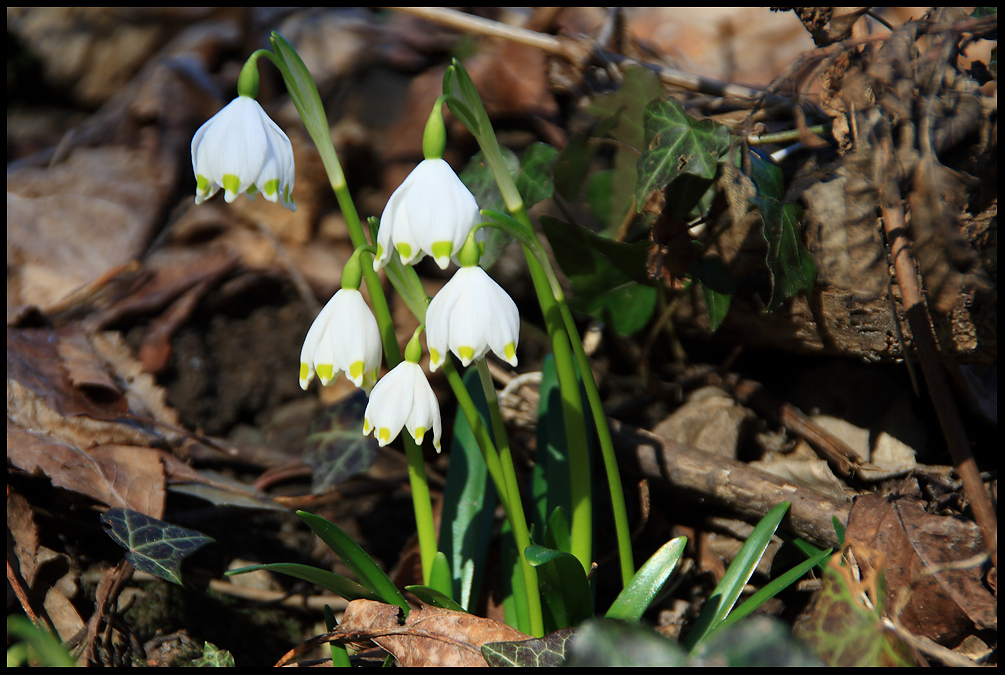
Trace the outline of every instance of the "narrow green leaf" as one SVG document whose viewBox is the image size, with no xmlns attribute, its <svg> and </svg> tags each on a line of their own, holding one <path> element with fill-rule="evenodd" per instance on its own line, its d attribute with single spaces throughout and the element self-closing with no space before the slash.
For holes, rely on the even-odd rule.
<svg viewBox="0 0 1005 675">
<path fill-rule="evenodd" d="M 802 291 L 811 291 L 816 275 L 816 267 L 812 256 L 806 249 L 802 241 L 800 224 L 802 209 L 798 204 L 781 202 L 784 195 L 784 180 L 781 169 L 768 158 L 753 149 L 750 153 L 751 173 L 750 177 L 757 191 L 752 201 L 759 211 L 762 222 L 762 234 L 768 246 L 766 263 L 772 278 L 772 290 L 768 307 L 769 311 L 776 309 L 787 299 Z"/>
<path fill-rule="evenodd" d="M 809 558 L 815 557 L 824 551 L 803 540 L 798 538 L 791 541 L 791 543 L 805 555 Z M 817 565 L 821 571 L 826 567 L 827 559 L 826 557 Z"/>
<path fill-rule="evenodd" d="M 380 596 L 384 602 L 401 606 L 407 616 L 410 610 L 409 605 L 401 593 L 368 554 L 339 527 L 322 517 L 302 511 L 297 511 L 297 515 L 349 566 L 365 586 Z"/>
<path fill-rule="evenodd" d="M 832 523 L 838 540 L 839 546 L 843 547 L 845 539 L 845 533 L 846 529 L 844 524 L 835 516 L 832 516 Z"/>
<path fill-rule="evenodd" d="M 493 535 L 494 515 L 497 499 L 494 483 L 488 478 L 487 468 L 468 421 L 464 415 L 456 415 L 442 508 L 441 524 L 438 549 L 448 559 L 452 584 L 452 595 L 464 609 L 469 609 L 479 596 L 483 572 L 487 563 L 489 544 Z M 470 368 L 464 375 L 464 382 L 487 428 L 490 424 L 487 406 L 476 368 Z"/>
<path fill-rule="evenodd" d="M 200 532 L 176 526 L 135 511 L 119 508 L 111 508 L 100 517 L 108 535 L 127 551 L 126 558 L 136 569 L 182 586 L 180 566 L 184 558 L 214 540 Z"/>
<path fill-rule="evenodd" d="M 636 209 L 640 212 L 650 194 L 665 187 L 681 174 L 690 174 L 710 180 L 714 179 L 719 159 L 729 148 L 729 134 L 726 127 L 712 120 L 699 121 L 690 116 L 679 101 L 672 99 L 656 100 L 646 106 L 644 121 L 645 127 L 645 149 L 639 159 L 638 168 L 639 177 L 635 195 Z"/>
<path fill-rule="evenodd" d="M 280 573 L 315 584 L 327 590 L 348 600 L 366 599 L 378 601 L 382 599 L 379 595 L 350 579 L 341 575 L 325 570 L 306 565 L 294 563 L 272 563 L 245 567 L 226 572 L 227 576 L 244 574 L 259 570 L 266 570 Z"/>
<path fill-rule="evenodd" d="M 438 551 L 434 557 L 431 569 L 429 586 L 444 595 L 452 599 L 452 579 L 449 561 L 444 553 Z"/>
<path fill-rule="evenodd" d="M 556 507 L 549 519 L 545 541 L 548 546 L 556 550 L 571 553 L 571 539 L 569 522 L 564 508 L 560 507 Z"/>
<path fill-rule="evenodd" d="M 649 283 L 647 272 L 648 243 L 627 244 L 603 238 L 584 228 L 568 224 L 546 216 L 541 218 L 541 224 L 562 270 L 570 280 L 574 292 L 569 301 L 570 307 L 609 324 L 620 334 L 629 335 L 643 328 L 655 310 L 656 290 Z"/>
<path fill-rule="evenodd" d="M 756 568 L 774 533 L 790 506 L 789 502 L 783 502 L 769 511 L 755 527 L 707 601 L 684 643 L 687 649 L 692 649 L 728 616 L 747 582 Z"/>
<path fill-rule="evenodd" d="M 406 590 L 414 594 L 424 604 L 459 612 L 465 612 L 466 610 L 449 596 L 434 588 L 422 585 L 410 585 L 405 587 Z"/>
<path fill-rule="evenodd" d="M 765 602 L 801 578 L 812 568 L 825 562 L 832 553 L 832 549 L 826 549 L 800 563 L 771 581 L 752 595 L 729 615 L 715 630 L 732 625 L 753 612 Z"/>
<path fill-rule="evenodd" d="M 549 516 L 559 507 L 567 514 L 571 508 L 570 473 L 568 463 L 567 445 L 561 405 L 561 397 L 553 355 L 548 354 L 542 364 L 542 380 L 539 386 L 539 405 L 537 421 L 535 461 L 531 483 L 531 496 L 533 507 L 534 530 L 539 536 L 546 532 Z"/>
<path fill-rule="evenodd" d="M 577 625 L 592 615 L 592 593 L 582 565 L 572 554 L 531 544 L 526 550 L 527 561 L 538 570 L 543 594 L 547 584 L 551 586 L 546 595 L 550 596 L 550 608 L 556 610 L 556 616 L 564 616 L 567 625 L 554 626 L 555 630 L 571 626 Z"/>
<path fill-rule="evenodd" d="M 500 558 L 503 562 L 501 574 L 503 589 L 503 602 L 507 624 L 515 627 L 522 632 L 529 634 L 530 626 L 530 619 L 523 568 L 521 563 L 510 524 L 508 519 L 503 521 L 500 540 Z"/>
<path fill-rule="evenodd" d="M 329 643 L 333 667 L 351 667 L 351 663 L 346 646 L 334 642 Z M 330 606 L 326 604 L 323 611 L 327 631 L 330 633 L 336 630 L 338 624 L 333 611 Z"/>
<path fill-rule="evenodd" d="M 17 659 L 12 663 L 12 649 L 11 638 L 22 640 L 34 650 L 43 666 L 50 667 L 75 667 L 76 663 L 72 656 L 67 652 L 53 634 L 36 626 L 25 616 L 18 614 L 11 614 L 7 616 L 6 625 L 8 640 L 8 667 L 23 665 L 27 665 L 29 650 L 25 647 L 23 662 Z"/>
<path fill-rule="evenodd" d="M 563 665 L 566 655 L 566 648 L 574 633 L 574 629 L 567 628 L 549 634 L 542 638 L 518 641 L 490 643 L 483 645 L 482 653 L 490 667 L 557 667 Z"/>
<path fill-rule="evenodd" d="M 377 456 L 377 442 L 372 436 L 360 434 L 367 400 L 366 392 L 357 389 L 354 394 L 333 405 L 325 407 L 313 420 L 309 434 L 305 440 L 302 459 L 312 470 L 312 494 L 321 494 L 333 488 L 339 483 L 370 468 Z"/>
<path fill-rule="evenodd" d="M 683 554 L 687 541 L 687 537 L 678 537 L 666 543 L 642 566 L 629 583 L 621 592 L 606 614 L 606 618 L 630 621 L 639 621 L 661 589 Z"/>
</svg>

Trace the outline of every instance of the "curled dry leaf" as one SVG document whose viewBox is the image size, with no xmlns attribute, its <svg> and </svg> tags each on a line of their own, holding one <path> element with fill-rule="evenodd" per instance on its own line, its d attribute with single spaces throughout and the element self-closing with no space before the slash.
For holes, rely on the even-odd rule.
<svg viewBox="0 0 1005 675">
<path fill-rule="evenodd" d="M 887 585 L 886 606 L 889 612 L 897 614 L 905 628 L 916 635 L 927 637 L 941 644 L 953 644 L 975 625 L 978 630 L 997 629 L 997 602 L 982 582 L 983 566 L 979 557 L 984 551 L 984 544 L 977 524 L 958 516 L 940 516 L 927 513 L 920 501 L 905 495 L 867 495 L 857 499 L 852 509 L 846 533 L 846 540 L 861 542 L 886 554 L 885 576 Z M 976 561 L 971 565 L 957 564 L 969 559 Z"/>
<path fill-rule="evenodd" d="M 401 609 L 397 606 L 369 600 L 356 600 L 349 603 L 338 630 L 321 637 L 326 642 L 338 640 L 344 642 L 373 641 L 394 656 L 399 666 L 484 667 L 488 665 L 481 653 L 481 647 L 488 643 L 528 640 L 529 636 L 505 624 L 465 613 L 424 606 L 412 610 L 406 619 L 401 620 Z M 294 650 L 276 665 L 285 665 L 300 650 Z"/>
</svg>

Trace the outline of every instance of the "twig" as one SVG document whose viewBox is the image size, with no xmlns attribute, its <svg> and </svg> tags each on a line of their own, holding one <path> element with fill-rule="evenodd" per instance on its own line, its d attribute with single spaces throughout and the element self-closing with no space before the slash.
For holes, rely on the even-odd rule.
<svg viewBox="0 0 1005 675">
<path fill-rule="evenodd" d="M 632 462 L 646 478 L 662 480 L 692 496 L 724 505 L 740 515 L 749 518 L 761 517 L 782 501 L 789 501 L 791 506 L 788 524 L 796 534 L 819 545 L 836 548 L 838 544 L 831 517 L 847 523 L 852 502 L 826 495 L 734 460 L 702 451 L 611 420 L 616 445 L 623 456 L 631 455 Z"/>
<path fill-rule="evenodd" d="M 538 48 L 546 53 L 563 58 L 575 64 L 584 64 L 592 53 L 620 67 L 641 66 L 653 70 L 665 84 L 688 90 L 720 97 L 750 100 L 765 100 L 770 103 L 789 101 L 788 97 L 769 95 L 765 91 L 749 87 L 727 83 L 664 66 L 641 61 L 595 46 L 590 50 L 581 41 L 557 37 L 444 8 L 394 7 L 393 9 L 445 25 L 461 31 L 496 37 Z"/>
<path fill-rule="evenodd" d="M 975 519 L 983 534 L 993 565 L 997 568 L 997 519 L 973 456 L 964 426 L 949 388 L 949 384 L 920 287 L 917 270 L 911 253 L 899 181 L 898 163 L 890 133 L 885 133 L 882 142 L 884 179 L 880 187 L 882 220 L 889 246 L 897 283 L 901 290 L 902 301 L 931 399 L 956 468 L 972 507 Z"/>
</svg>

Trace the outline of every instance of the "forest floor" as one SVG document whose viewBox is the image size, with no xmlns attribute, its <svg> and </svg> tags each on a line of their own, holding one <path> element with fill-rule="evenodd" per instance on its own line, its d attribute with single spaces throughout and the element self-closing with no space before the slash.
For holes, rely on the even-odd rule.
<svg viewBox="0 0 1005 675">
<path fill-rule="evenodd" d="M 81 663 L 172 666 L 204 656 L 206 642 L 229 652 L 238 666 L 270 664 L 325 629 L 322 607 L 343 610 L 347 602 L 313 585 L 266 572 L 227 577 L 228 568 L 291 561 L 351 574 L 293 512 L 302 508 L 343 527 L 402 586 L 422 583 L 407 467 L 398 444 L 368 451 L 371 458 L 350 477 L 333 469 L 316 436 L 359 399 L 347 380 L 302 391 L 297 382 L 301 345 L 315 315 L 336 290 L 353 247 L 321 161 L 275 69 L 262 59 L 260 103 L 291 139 L 296 159 L 295 213 L 262 199 L 195 203 L 190 147 L 193 133 L 233 97 L 243 61 L 276 30 L 295 45 L 316 81 L 359 215 L 380 215 L 389 195 L 422 158 L 422 131 L 451 57 L 465 63 L 504 145 L 521 158 L 543 143 L 559 151 L 545 196 L 531 210 L 561 271 L 616 438 L 638 566 L 673 537 L 688 536 L 683 561 L 645 620 L 670 639 L 685 635 L 757 519 L 784 498 L 793 508 L 748 585 L 751 592 L 795 563 L 797 538 L 857 561 L 850 590 L 874 601 L 871 629 L 889 636 L 888 652 L 905 662 L 997 665 L 997 238 L 996 15 L 898 10 L 875 17 L 822 8 L 802 15 L 765 9 L 483 10 L 492 25 L 522 26 L 523 32 L 499 39 L 485 27 L 395 12 L 354 9 L 8 9 L 7 189 L 8 611 L 48 626 Z M 521 477 L 529 480 L 538 443 L 541 373 L 550 346 L 520 246 L 501 242 L 489 271 L 521 308 L 519 367 L 492 364 Z M 645 105 L 669 97 L 731 141 L 700 190 L 669 179 L 636 197 L 639 156 L 657 142 L 646 128 Z M 204 534 L 214 541 L 185 559 L 182 585 L 133 568 L 101 519 L 111 509 L 126 509 Z M 816 570 L 761 607 L 806 638 L 849 629 L 821 610 L 827 588 Z M 609 607 L 620 583 L 607 501 L 597 497 L 595 607 Z M 435 502 L 444 494 L 456 407 L 441 372 L 430 375 L 443 412 L 444 453 L 424 449 Z M 449 118 L 447 159 L 463 178 L 478 147 L 459 121 Z M 490 567 L 477 613 L 502 620 Z M 431 297 L 449 278 L 428 259 L 416 268 Z M 402 346 L 418 325 L 403 302 L 391 303 Z M 883 663 L 823 646 L 814 647 L 828 664 Z M 770 195 L 752 167 L 770 154 L 779 183 Z M 607 249 L 615 252 L 584 272 L 581 261 Z M 908 238 L 903 268 L 889 253 Z M 696 271 L 705 262 L 724 276 Z"/>
</svg>

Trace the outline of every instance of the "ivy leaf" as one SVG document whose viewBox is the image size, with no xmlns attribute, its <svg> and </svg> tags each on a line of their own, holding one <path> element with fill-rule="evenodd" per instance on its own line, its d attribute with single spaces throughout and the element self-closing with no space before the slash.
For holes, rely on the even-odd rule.
<svg viewBox="0 0 1005 675">
<path fill-rule="evenodd" d="M 768 245 L 766 263 L 772 278 L 772 291 L 767 310 L 772 311 L 802 290 L 811 291 L 816 275 L 816 267 L 812 256 L 803 245 L 800 227 L 802 208 L 796 203 L 782 203 L 784 191 L 784 181 L 781 168 L 756 151 L 750 151 L 751 179 L 757 191 L 752 200 L 761 215 L 763 236 Z"/>
<path fill-rule="evenodd" d="M 215 540 L 197 531 L 176 526 L 135 511 L 113 507 L 100 516 L 108 534 L 114 541 L 127 550 L 126 559 L 134 568 L 178 585 L 182 584 L 180 566 L 183 559 L 203 546 Z"/>
<path fill-rule="evenodd" d="M 666 94 L 665 88 L 657 73 L 642 66 L 625 69 L 621 87 L 611 94 L 597 98 L 588 108 L 588 112 L 595 117 L 602 120 L 601 126 L 610 128 L 597 129 L 594 134 L 599 136 L 607 132 L 613 138 L 640 151 L 646 142 L 644 123 L 644 117 L 647 104 L 658 99 L 662 99 Z"/>
<path fill-rule="evenodd" d="M 540 638 L 520 641 L 489 643 L 482 646 L 482 654 L 490 667 L 557 667 L 564 663 L 566 655 L 566 647 L 575 632 L 573 628 L 565 628 Z"/>
<path fill-rule="evenodd" d="M 554 189 L 552 171 L 558 152 L 555 148 L 547 144 L 538 142 L 531 145 L 525 150 L 521 159 L 519 170 L 513 175 L 514 181 L 524 203 L 525 208 L 529 210 L 534 205 L 552 196 Z"/>
<path fill-rule="evenodd" d="M 354 394 L 334 405 L 325 408 L 313 421 L 310 432 L 305 441 L 302 457 L 304 462 L 312 468 L 312 494 L 321 494 L 349 478 L 370 468 L 377 458 L 377 442 L 373 437 L 361 435 L 363 416 L 367 402 L 367 395 L 361 390 L 357 390 Z"/>
<path fill-rule="evenodd" d="M 656 100 L 646 106 L 644 119 L 646 148 L 638 162 L 639 178 L 635 193 L 636 209 L 640 210 L 652 193 L 663 188 L 681 174 L 690 174 L 710 180 L 714 179 L 719 158 L 728 150 L 730 141 L 727 128 L 712 120 L 699 121 L 690 116 L 679 101 L 672 99 Z"/>
<path fill-rule="evenodd" d="M 547 217 L 541 217 L 541 223 L 560 267 L 572 284 L 574 294 L 570 299 L 570 307 L 611 325 L 621 335 L 631 335 L 645 326 L 654 311 L 657 291 L 649 283 L 646 267 L 649 246 L 647 242 L 628 244 L 603 238 L 584 228 Z"/>
<path fill-rule="evenodd" d="M 719 328 L 728 313 L 732 296 L 736 291 L 736 281 L 731 271 L 717 255 L 707 255 L 694 262 L 689 271 L 693 279 L 700 283 L 710 322 L 710 329 L 713 333 Z"/>
</svg>

